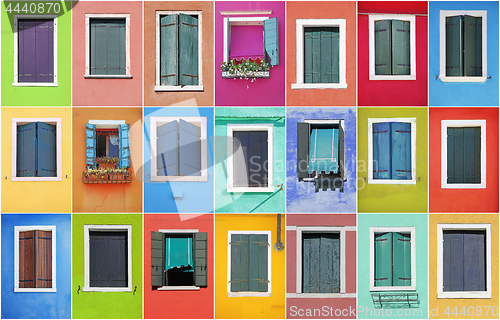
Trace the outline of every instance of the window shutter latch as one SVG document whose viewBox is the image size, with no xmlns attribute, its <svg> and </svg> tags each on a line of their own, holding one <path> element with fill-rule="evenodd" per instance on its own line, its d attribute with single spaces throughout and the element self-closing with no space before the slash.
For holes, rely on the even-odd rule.
<svg viewBox="0 0 500 320">
<path fill-rule="evenodd" d="M 134 296 L 137 289 L 137 287 L 136 285 L 133 291 L 133 294 Z"/>
</svg>

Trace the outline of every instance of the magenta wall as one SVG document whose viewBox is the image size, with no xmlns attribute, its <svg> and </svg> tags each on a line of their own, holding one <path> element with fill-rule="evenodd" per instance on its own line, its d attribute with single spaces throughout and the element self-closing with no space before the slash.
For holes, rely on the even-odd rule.
<svg viewBox="0 0 500 320">
<path fill-rule="evenodd" d="M 217 1 L 215 5 L 215 106 L 285 106 L 285 7 L 284 2 L 268 1 Z M 255 81 L 239 79 L 235 80 L 231 79 L 222 79 L 220 70 L 220 66 L 223 61 L 223 44 L 224 40 L 223 33 L 223 16 L 218 12 L 223 11 L 254 11 L 257 10 L 273 10 L 269 17 L 278 17 L 279 41 L 279 65 L 273 67 L 270 71 L 270 78 L 266 79 L 258 79 Z M 241 16 L 231 16 L 234 17 L 243 17 Z"/>
</svg>

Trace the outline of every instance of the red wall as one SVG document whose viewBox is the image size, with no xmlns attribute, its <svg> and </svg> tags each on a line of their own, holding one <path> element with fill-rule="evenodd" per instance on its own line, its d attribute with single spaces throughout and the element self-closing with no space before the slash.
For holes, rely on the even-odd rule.
<svg viewBox="0 0 500 320">
<path fill-rule="evenodd" d="M 430 108 L 429 115 L 429 206 L 430 212 L 475 212 L 482 213 L 499 212 L 499 121 L 498 123 L 499 112 L 499 108 L 475 108 Z M 441 189 L 441 120 L 469 120 L 486 119 L 486 176 L 486 189 Z"/>
<path fill-rule="evenodd" d="M 428 28 L 427 5 L 426 1 L 401 1 L 396 2 L 390 1 L 373 2 L 369 1 L 358 1 L 358 27 L 358 106 L 425 106 L 429 103 L 427 101 L 428 67 Z M 410 14 L 416 14 L 416 80 L 369 80 L 369 39 L 368 24 L 369 18 L 367 13 Z"/>
<path fill-rule="evenodd" d="M 214 272 L 213 268 L 214 262 L 213 258 L 214 254 L 213 250 L 214 246 L 214 216 L 210 214 L 199 215 L 177 214 L 144 214 L 144 221 L 144 317 L 151 319 L 165 318 L 172 319 L 180 318 L 193 319 L 213 319 L 214 315 L 213 305 L 214 301 Z M 163 291 L 153 290 L 151 286 L 151 231 L 158 231 L 158 229 L 197 229 L 201 232 L 208 232 L 207 273 L 207 287 L 203 287 L 198 291 Z"/>
</svg>

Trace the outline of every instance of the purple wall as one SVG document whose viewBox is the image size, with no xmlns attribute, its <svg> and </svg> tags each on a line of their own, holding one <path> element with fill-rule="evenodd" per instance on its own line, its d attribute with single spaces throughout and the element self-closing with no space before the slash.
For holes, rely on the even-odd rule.
<svg viewBox="0 0 500 320">
<path fill-rule="evenodd" d="M 240 1 L 217 1 L 215 4 L 215 65 L 216 69 L 215 78 L 215 102 L 216 106 L 284 106 L 285 102 L 285 11 L 284 2 L 264 1 L 238 2 Z M 254 11 L 257 10 L 272 10 L 271 14 L 265 16 L 274 17 L 278 17 L 280 64 L 271 68 L 270 73 L 270 78 L 266 79 L 260 78 L 255 81 L 240 79 L 224 79 L 221 77 L 220 66 L 223 61 L 223 50 L 224 46 L 223 27 L 223 16 L 218 12 L 223 11 Z M 242 16 L 231 16 L 234 17 L 244 17 Z"/>
</svg>

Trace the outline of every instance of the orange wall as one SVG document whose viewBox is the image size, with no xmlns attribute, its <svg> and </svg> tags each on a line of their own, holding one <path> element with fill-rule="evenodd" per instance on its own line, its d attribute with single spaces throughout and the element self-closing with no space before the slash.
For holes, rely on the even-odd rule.
<svg viewBox="0 0 500 320">
<path fill-rule="evenodd" d="M 142 181 L 136 176 L 136 172 L 142 169 L 142 108 L 73 108 L 73 212 L 142 212 Z M 124 184 L 85 184 L 81 182 L 82 173 L 86 167 L 86 132 L 85 125 L 90 120 L 123 120 L 131 126 L 130 133 L 131 166 L 129 170 L 132 170 L 132 183 Z"/>
<path fill-rule="evenodd" d="M 213 94 L 214 90 L 213 74 L 214 66 L 213 62 L 214 42 L 214 9 L 212 1 L 144 1 L 144 33 L 145 37 L 144 46 L 144 67 L 145 71 L 144 86 L 144 106 L 165 106 L 183 102 L 187 105 L 193 106 L 214 106 L 214 100 Z M 156 48 L 155 11 L 202 11 L 202 71 L 204 92 L 154 92 L 156 69 Z M 189 99 L 196 99 L 188 102 Z"/>
<path fill-rule="evenodd" d="M 286 43 L 287 61 L 287 74 L 286 83 L 287 105 L 292 106 L 308 105 L 349 106 L 356 106 L 356 1 L 342 1 L 328 2 L 320 1 L 316 2 L 304 1 L 287 1 L 286 6 L 287 14 L 286 23 L 287 45 Z M 296 19 L 346 19 L 346 80 L 348 85 L 346 89 L 291 89 L 291 84 L 296 82 Z"/>
</svg>

